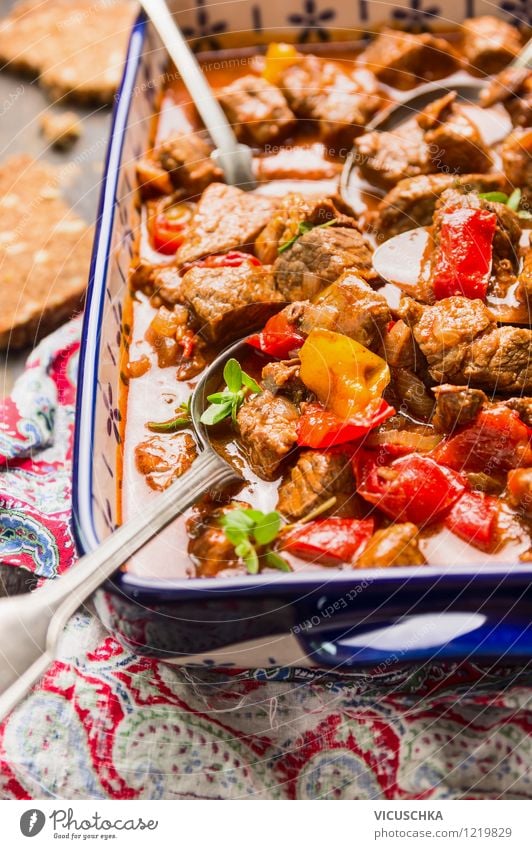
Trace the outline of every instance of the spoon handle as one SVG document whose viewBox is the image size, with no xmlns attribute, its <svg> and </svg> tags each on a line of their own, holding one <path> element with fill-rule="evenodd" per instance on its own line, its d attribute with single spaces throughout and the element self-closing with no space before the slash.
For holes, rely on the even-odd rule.
<svg viewBox="0 0 532 849">
<path fill-rule="evenodd" d="M 216 147 L 216 160 L 224 172 L 227 184 L 244 186 L 248 189 L 254 188 L 255 182 L 252 171 L 252 154 L 249 147 L 239 143 L 195 56 L 181 32 L 167 6 L 165 0 L 140 0 L 142 6 L 149 17 L 192 98 L 199 113 Z"/>
<path fill-rule="evenodd" d="M 532 39 L 529 40 L 510 64 L 511 67 L 520 68 L 525 68 L 530 69 L 532 66 Z"/>
<path fill-rule="evenodd" d="M 99 585 L 162 529 L 208 491 L 218 492 L 238 477 L 234 470 L 213 452 L 204 451 L 189 471 L 165 491 L 147 502 L 141 513 L 117 529 L 100 544 L 97 549 L 81 558 L 69 572 L 32 593 L 0 599 L 0 721 L 18 702 L 42 674 L 53 659 L 57 642 L 68 619 Z"/>
</svg>

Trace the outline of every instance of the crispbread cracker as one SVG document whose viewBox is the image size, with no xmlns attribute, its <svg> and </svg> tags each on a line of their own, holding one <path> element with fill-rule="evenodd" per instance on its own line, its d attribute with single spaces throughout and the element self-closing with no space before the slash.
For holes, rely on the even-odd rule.
<svg viewBox="0 0 532 849">
<path fill-rule="evenodd" d="M 62 199 L 56 170 L 36 162 L 28 155 L 13 156 L 0 166 L 0 348 L 19 348 L 34 344 L 37 339 L 54 329 L 81 307 L 89 269 L 92 241 L 92 228 L 71 211 Z"/>
<path fill-rule="evenodd" d="M 111 103 L 120 80 L 130 31 L 136 12 L 136 6 L 128 0 L 25 0 L 14 7 L 9 16 L 0 22 L 0 61 L 13 69 L 38 75 L 43 86 L 54 100 L 67 96 L 80 102 Z"/>
</svg>

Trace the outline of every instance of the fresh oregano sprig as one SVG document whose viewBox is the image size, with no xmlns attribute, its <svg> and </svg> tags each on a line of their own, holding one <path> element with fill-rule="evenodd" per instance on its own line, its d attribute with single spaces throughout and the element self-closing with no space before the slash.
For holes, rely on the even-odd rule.
<svg viewBox="0 0 532 849">
<path fill-rule="evenodd" d="M 261 393 L 262 389 L 254 379 L 244 372 L 236 359 L 230 358 L 224 367 L 223 376 L 227 387 L 223 391 L 214 393 L 208 396 L 209 405 L 202 414 L 200 420 L 204 425 L 215 425 L 230 416 L 235 424 L 238 410 L 249 393 L 256 394 Z"/>
<path fill-rule="evenodd" d="M 220 524 L 224 531 L 226 538 L 234 545 L 236 554 L 244 561 L 249 574 L 257 574 L 262 564 L 284 571 L 292 571 L 289 563 L 275 551 L 271 547 L 281 530 L 281 515 L 276 511 L 267 513 L 251 508 L 236 508 L 221 516 Z"/>
</svg>

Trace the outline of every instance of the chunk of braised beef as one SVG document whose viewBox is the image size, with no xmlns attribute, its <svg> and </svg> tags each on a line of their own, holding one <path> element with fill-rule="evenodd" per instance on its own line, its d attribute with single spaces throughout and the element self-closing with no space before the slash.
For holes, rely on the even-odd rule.
<svg viewBox="0 0 532 849">
<path fill-rule="evenodd" d="M 375 279 L 375 274 L 371 267 L 372 249 L 366 238 L 356 229 L 341 227 L 316 227 L 296 240 L 292 246 L 278 257 L 274 264 L 273 269 L 277 288 L 286 300 L 294 301 L 310 299 L 335 280 L 347 269 L 355 269 L 359 275 L 368 279 Z"/>
<path fill-rule="evenodd" d="M 130 265 L 129 274 L 129 282 L 130 286 L 133 291 L 140 291 L 149 296 L 153 295 L 155 287 L 155 280 L 160 271 L 164 271 L 167 267 L 169 263 L 159 264 L 154 264 L 148 260 L 142 257 L 135 257 Z"/>
<path fill-rule="evenodd" d="M 343 505 L 355 499 L 355 484 L 350 461 L 348 455 L 338 451 L 320 451 L 309 450 L 302 452 L 296 463 L 287 474 L 279 487 L 277 509 L 289 520 L 299 520 L 333 496 L 337 498 L 334 508 L 335 516 Z"/>
<path fill-rule="evenodd" d="M 355 160 L 362 177 L 372 185 L 387 191 L 391 189 L 401 180 L 428 173 L 435 169 L 430 157 L 430 151 L 424 139 L 424 132 L 415 121 L 410 120 L 393 131 L 370 131 L 358 137 L 354 142 Z"/>
<path fill-rule="evenodd" d="M 495 276 L 499 273 L 499 268 L 507 261 L 513 271 L 518 271 L 520 260 L 520 241 L 522 232 L 520 219 L 516 213 L 505 204 L 481 199 L 481 205 L 485 204 L 488 209 L 496 214 L 497 222 L 493 242 L 493 262 Z"/>
<path fill-rule="evenodd" d="M 373 535 L 362 553 L 353 565 L 357 568 L 390 567 L 425 565 L 427 561 L 419 547 L 418 536 L 418 528 L 412 522 L 392 525 L 376 531 Z"/>
<path fill-rule="evenodd" d="M 240 441 L 250 465 L 254 472 L 265 480 L 274 480 L 278 473 L 280 465 L 295 446 L 297 439 L 296 427 L 299 416 L 298 408 L 287 398 L 281 395 L 275 395 L 268 390 L 246 400 L 239 410 L 237 416 L 237 422 Z"/>
<path fill-rule="evenodd" d="M 296 403 L 300 403 L 303 400 L 308 400 L 309 396 L 309 392 L 303 383 L 300 377 L 300 361 L 297 357 L 289 360 L 273 361 L 265 365 L 262 371 L 262 382 L 265 388 L 273 394 L 280 393 L 287 396 Z"/>
<path fill-rule="evenodd" d="M 382 100 L 375 77 L 371 74 L 358 72 L 348 74 L 336 63 L 309 55 L 286 68 L 283 73 L 280 85 L 291 108 L 298 117 L 316 122 L 322 140 L 328 145 L 338 150 L 344 146 L 349 147 L 356 135 L 361 133 L 365 124 L 382 105 Z"/>
<path fill-rule="evenodd" d="M 302 333 L 307 334 L 314 329 L 326 329 L 346 335 L 373 350 L 381 349 L 387 326 L 391 319 L 391 314 L 386 300 L 383 295 L 376 291 L 354 271 L 345 272 L 318 297 L 312 302 L 307 302 L 302 305 L 297 324 Z"/>
<path fill-rule="evenodd" d="M 521 47 L 521 38 L 518 28 L 500 19 L 493 16 L 486 15 L 467 19 L 462 24 L 462 39 L 461 48 L 469 65 L 470 73 L 492 75 L 498 73 L 509 64 L 519 51 Z"/>
<path fill-rule="evenodd" d="M 238 267 L 207 268 L 196 266 L 189 269 L 182 278 L 180 291 L 182 299 L 190 310 L 199 333 L 209 342 L 214 343 L 229 341 L 244 335 L 249 331 L 264 324 L 277 311 L 284 300 L 274 287 L 273 276 L 269 267 L 259 267 L 246 263 Z"/>
<path fill-rule="evenodd" d="M 509 326 L 498 327 L 491 313 L 481 301 L 456 296 L 442 300 L 431 306 L 424 306 L 408 298 L 402 298 L 398 311 L 403 320 L 411 326 L 415 339 L 427 360 L 431 376 L 440 383 L 467 384 L 493 393 L 532 392 L 532 361 L 530 355 L 532 343 L 532 329 Z"/>
<path fill-rule="evenodd" d="M 480 104 L 487 109 L 497 103 L 503 103 L 512 120 L 513 125 L 517 127 L 530 127 L 532 123 L 532 72 L 527 68 L 508 67 L 483 87 L 480 96 Z"/>
<path fill-rule="evenodd" d="M 451 91 L 442 97 L 430 103 L 417 117 L 417 122 L 424 132 L 424 142 L 428 147 L 429 155 L 435 170 L 443 170 L 454 173 L 476 172 L 481 173 L 488 171 L 492 165 L 492 157 L 482 138 L 479 128 L 473 122 L 460 104 L 456 102 L 456 91 Z"/>
<path fill-rule="evenodd" d="M 415 369 L 416 363 L 416 344 L 410 327 L 403 320 L 398 320 L 386 328 L 383 339 L 384 357 L 389 366 L 393 368 Z"/>
<path fill-rule="evenodd" d="M 512 188 L 519 188 L 522 192 L 522 203 L 525 208 L 532 203 L 532 129 L 518 128 L 507 136 L 501 147 L 501 155 L 504 172 Z"/>
<path fill-rule="evenodd" d="M 269 221 L 276 207 L 276 202 L 266 197 L 245 192 L 235 187 L 213 182 L 202 194 L 187 232 L 187 238 L 176 254 L 176 263 L 180 266 L 211 254 L 224 253 L 234 249 L 251 249 L 256 238 Z"/>
<path fill-rule="evenodd" d="M 334 221 L 334 226 L 357 228 L 357 224 L 355 220 L 338 209 L 333 199 L 328 197 L 318 198 L 306 197 L 298 193 L 293 192 L 288 194 L 281 202 L 279 206 L 264 229 L 259 235 L 255 243 L 255 251 L 258 258 L 265 264 L 273 264 L 278 257 L 279 249 L 300 235 L 300 225 L 306 225 L 311 228 Z"/>
<path fill-rule="evenodd" d="M 481 408 L 488 400 L 485 394 L 482 390 L 466 386 L 457 386 L 449 384 L 443 384 L 433 388 L 436 399 L 436 408 L 432 422 L 436 430 L 443 433 L 450 434 L 457 428 L 467 424 L 474 420 Z"/>
<path fill-rule="evenodd" d="M 507 184 L 502 174 L 468 174 L 459 175 L 438 173 L 418 176 L 401 180 L 389 191 L 379 204 L 373 223 L 374 229 L 385 239 L 414 228 L 431 225 L 437 201 L 444 191 L 451 188 L 484 193 L 504 190 Z"/>
<path fill-rule="evenodd" d="M 391 29 L 385 28 L 360 56 L 361 60 L 383 83 L 404 90 L 412 88 L 420 82 L 426 82 L 443 78 L 457 70 L 460 64 L 460 58 L 448 41 L 429 34 L 416 35 Z"/>
<path fill-rule="evenodd" d="M 223 173 L 210 156 L 212 148 L 201 136 L 191 133 L 172 135 L 159 145 L 149 156 L 139 160 L 137 167 L 137 177 L 143 197 L 149 197 L 155 194 L 167 194 L 174 188 L 183 189 L 188 198 L 201 193 L 209 184 L 223 179 Z"/>
<path fill-rule="evenodd" d="M 434 399 L 420 375 L 425 376 L 426 365 L 423 356 L 416 350 L 415 366 L 419 374 L 414 371 L 414 367 L 409 368 L 399 367 L 391 367 L 391 379 L 384 393 L 385 400 L 397 409 L 401 408 L 407 412 L 416 420 L 422 422 L 429 422 L 434 412 Z M 393 422 L 393 418 L 388 421 Z"/>
<path fill-rule="evenodd" d="M 262 78 L 252 74 L 248 74 L 235 80 L 217 94 L 220 103 L 239 140 L 260 146 L 270 143 L 274 143 L 286 137 L 295 127 L 296 119 L 280 89 Z"/>
<path fill-rule="evenodd" d="M 245 571 L 242 562 L 235 551 L 234 545 L 228 540 L 219 522 L 225 514 L 236 508 L 250 508 L 250 503 L 234 501 L 224 506 L 216 506 L 211 502 L 207 500 L 194 507 L 191 517 L 186 521 L 186 529 L 189 537 L 188 552 L 195 566 L 197 577 L 213 577 L 224 570 L 232 570 Z"/>
<path fill-rule="evenodd" d="M 521 468 L 512 470 L 508 474 L 508 499 L 511 505 L 515 507 L 520 511 L 524 513 L 527 517 L 532 518 L 532 468 Z"/>
<path fill-rule="evenodd" d="M 528 427 L 532 427 L 532 397 L 521 396 L 519 397 L 511 398 L 502 402 L 508 407 L 516 411 L 521 419 Z"/>
<path fill-rule="evenodd" d="M 151 299 L 152 305 L 158 305 L 163 304 L 170 308 L 182 301 L 182 278 L 174 264 L 170 265 L 156 268 L 151 277 L 151 283 L 152 295 Z"/>
<path fill-rule="evenodd" d="M 518 276 L 518 283 L 515 294 L 517 298 L 527 309 L 532 317 L 532 246 L 529 246 L 525 252 L 523 259 L 523 263 Z"/>
<path fill-rule="evenodd" d="M 137 469 L 146 479 L 147 484 L 154 490 L 163 490 L 170 486 L 174 481 L 188 471 L 197 455 L 197 449 L 194 439 L 189 433 L 182 432 L 173 434 L 163 434 L 151 436 L 136 446 L 135 451 L 135 461 Z"/>
</svg>

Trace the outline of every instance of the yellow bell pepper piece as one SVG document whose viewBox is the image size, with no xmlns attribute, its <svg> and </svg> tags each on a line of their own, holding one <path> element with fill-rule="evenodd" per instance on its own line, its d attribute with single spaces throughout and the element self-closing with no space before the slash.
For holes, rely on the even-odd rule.
<svg viewBox="0 0 532 849">
<path fill-rule="evenodd" d="M 269 44 L 265 57 L 265 64 L 262 73 L 263 78 L 273 84 L 278 84 L 281 80 L 282 75 L 285 69 L 301 61 L 302 57 L 293 45 L 285 43 L 276 43 L 274 42 Z"/>
<path fill-rule="evenodd" d="M 315 329 L 311 331 L 300 350 L 301 368 L 301 378 L 307 387 L 316 394 L 319 401 L 341 419 L 348 419 L 354 414 L 364 410 L 370 401 L 380 397 L 390 380 L 390 372 L 386 361 L 354 340 L 344 335 L 332 331 Z"/>
</svg>

